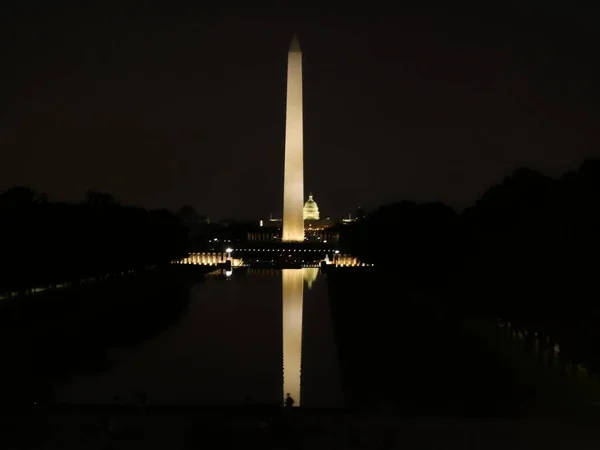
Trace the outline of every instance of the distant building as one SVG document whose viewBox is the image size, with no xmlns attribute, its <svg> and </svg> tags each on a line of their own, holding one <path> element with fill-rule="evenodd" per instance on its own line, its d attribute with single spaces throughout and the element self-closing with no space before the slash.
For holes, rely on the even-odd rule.
<svg viewBox="0 0 600 450">
<path fill-rule="evenodd" d="M 336 221 L 329 218 L 321 219 L 318 206 L 311 192 L 303 208 L 304 228 L 304 240 L 316 242 L 337 242 L 339 239 L 339 233 L 330 228 L 336 225 Z M 260 220 L 258 224 L 259 228 L 248 235 L 249 241 L 266 241 L 281 240 L 282 228 L 282 219 L 274 218 L 270 215 L 269 219 Z"/>
<path fill-rule="evenodd" d="M 319 208 L 311 192 L 305 204 L 303 210 L 304 225 L 305 241 L 322 242 L 337 242 L 339 238 L 339 234 L 329 229 L 336 224 L 336 221 L 329 218 L 321 218 Z"/>
<path fill-rule="evenodd" d="M 337 220 L 332 219 L 328 217 L 322 218 L 320 212 L 319 208 L 312 192 L 303 206 L 304 230 L 304 240 L 311 242 L 338 242 L 341 228 L 345 225 L 351 225 L 368 217 L 362 207 L 358 207 L 355 216 L 351 214 L 344 218 Z M 281 218 L 274 218 L 271 214 L 268 219 L 261 219 L 257 225 L 257 228 L 248 234 L 249 241 L 260 241 L 264 242 L 281 241 L 282 233 L 283 223 Z"/>
<path fill-rule="evenodd" d="M 350 213 L 347 218 L 342 219 L 342 223 L 345 224 L 350 224 L 356 222 L 357 219 L 352 217 Z"/>
<path fill-rule="evenodd" d="M 317 203 L 313 200 L 313 194 L 311 193 L 303 208 L 303 218 L 305 221 L 305 229 L 306 227 L 306 220 L 319 220 L 320 217 L 319 210 Z"/>
</svg>

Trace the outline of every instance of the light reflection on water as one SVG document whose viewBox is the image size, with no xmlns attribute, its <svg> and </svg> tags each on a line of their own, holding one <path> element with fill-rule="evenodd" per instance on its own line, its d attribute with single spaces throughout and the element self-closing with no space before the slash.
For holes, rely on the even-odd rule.
<svg viewBox="0 0 600 450">
<path fill-rule="evenodd" d="M 309 291 L 312 288 L 319 274 L 319 268 L 304 268 L 300 269 L 282 269 L 282 276 L 283 342 L 283 365 L 284 369 L 283 380 L 283 395 L 284 401 L 289 393 L 294 400 L 294 406 L 300 406 L 301 398 L 302 347 L 303 319 L 304 287 L 305 281 Z"/>
<path fill-rule="evenodd" d="M 127 397 L 135 390 L 146 392 L 149 403 L 177 404 L 236 405 L 248 400 L 258 403 L 282 404 L 282 396 L 289 392 L 295 400 L 295 406 L 320 407 L 341 406 L 342 399 L 332 321 L 327 294 L 327 282 L 317 268 L 267 270 L 237 269 L 232 273 L 215 274 L 191 289 L 189 309 L 179 322 L 153 339 L 142 343 L 134 349 L 111 350 L 111 356 L 116 364 L 108 373 L 92 376 L 78 377 L 68 392 L 69 401 L 76 403 L 111 403 L 115 396 Z"/>
<path fill-rule="evenodd" d="M 303 300 L 304 277 L 303 269 L 282 269 L 282 296 L 283 300 L 282 304 L 283 314 L 283 385 L 284 399 L 289 393 L 295 401 L 295 406 L 300 406 L 302 349 Z"/>
</svg>

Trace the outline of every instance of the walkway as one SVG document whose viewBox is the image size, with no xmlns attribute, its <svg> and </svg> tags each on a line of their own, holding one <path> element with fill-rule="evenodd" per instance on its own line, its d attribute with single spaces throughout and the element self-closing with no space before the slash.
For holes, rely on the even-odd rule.
<svg viewBox="0 0 600 450">
<path fill-rule="evenodd" d="M 305 411 L 297 409 L 277 413 L 253 414 L 206 410 L 150 411 L 144 414 L 123 413 L 117 417 L 117 425 L 111 448 L 169 449 L 204 448 L 275 448 L 322 449 L 351 449 L 416 448 L 431 449 L 454 448 L 519 449 L 523 448 L 570 449 L 576 441 L 578 448 L 600 448 L 600 439 L 593 423 L 587 423 L 554 419 L 540 420 L 417 419 L 397 417 L 391 415 L 329 411 Z M 40 448 L 90 449 L 103 448 L 107 443 L 108 435 L 97 428 L 100 416 L 91 414 L 82 416 L 63 414 L 52 419 L 52 439 Z"/>
</svg>

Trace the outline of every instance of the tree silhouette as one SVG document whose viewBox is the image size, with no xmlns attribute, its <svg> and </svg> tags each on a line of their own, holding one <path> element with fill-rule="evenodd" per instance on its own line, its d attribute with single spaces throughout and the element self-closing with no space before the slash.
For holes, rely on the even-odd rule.
<svg viewBox="0 0 600 450">
<path fill-rule="evenodd" d="M 187 231 L 180 219 L 166 210 L 147 211 L 141 208 L 122 206 L 109 194 L 89 191 L 84 201 L 78 204 L 50 202 L 45 195 L 25 187 L 13 187 L 0 194 L 0 266 L 3 275 L 0 280 L 0 291 L 22 292 L 30 288 L 48 286 L 68 281 L 78 281 L 85 277 L 96 277 L 166 263 L 187 253 Z"/>
</svg>

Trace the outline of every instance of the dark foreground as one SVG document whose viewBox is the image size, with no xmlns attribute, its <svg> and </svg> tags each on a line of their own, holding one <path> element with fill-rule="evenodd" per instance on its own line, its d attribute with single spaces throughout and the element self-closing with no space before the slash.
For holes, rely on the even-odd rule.
<svg viewBox="0 0 600 450">
<path fill-rule="evenodd" d="M 410 418 L 388 414 L 296 409 L 290 410 L 273 409 L 260 411 L 244 409 L 170 409 L 158 407 L 146 410 L 124 409 L 110 413 L 98 410 L 56 412 L 45 420 L 13 416 L 3 418 L 2 448 L 117 449 L 176 449 L 199 448 L 328 449 L 404 449 L 408 448 L 431 449 L 464 448 L 509 449 L 541 448 L 546 449 L 599 448 L 600 440 L 595 428 L 595 421 L 556 419 L 464 419 Z"/>
</svg>

